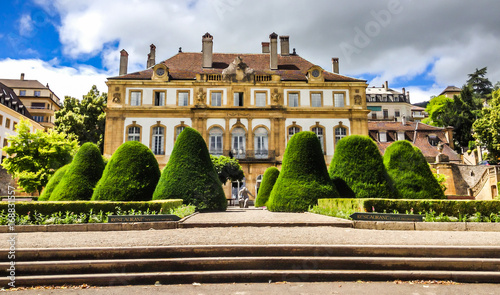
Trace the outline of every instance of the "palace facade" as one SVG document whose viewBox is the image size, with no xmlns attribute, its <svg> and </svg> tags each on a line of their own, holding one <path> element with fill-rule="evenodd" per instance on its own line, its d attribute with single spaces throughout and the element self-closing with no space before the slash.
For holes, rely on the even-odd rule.
<svg viewBox="0 0 500 295">
<path fill-rule="evenodd" d="M 294 133 L 308 130 L 316 133 L 322 145 L 326 163 L 329 164 L 334 153 L 336 142 L 345 136 L 353 134 L 368 135 L 368 112 L 365 96 L 367 86 L 366 81 L 338 75 L 338 59 L 332 59 L 332 72 L 327 71 L 296 54 L 295 49 L 290 53 L 288 36 L 280 36 L 280 52 L 278 52 L 278 34 L 272 33 L 269 42 L 262 42 L 262 53 L 251 54 L 213 53 L 213 37 L 208 32 L 202 38 L 202 52 L 183 52 L 179 48 L 179 53 L 160 63 L 155 63 L 156 47 L 152 45 L 147 60 L 147 70 L 127 74 L 128 53 L 121 50 L 120 75 L 108 78 L 108 99 L 104 154 L 109 157 L 124 141 L 137 140 L 151 148 L 162 168 L 166 165 L 177 136 L 186 126 L 193 127 L 201 133 L 206 142 L 211 154 L 230 156 L 238 159 L 245 173 L 245 182 L 226 185 L 226 195 L 229 200 L 244 184 L 255 196 L 265 169 L 271 166 L 280 166 L 287 142 Z"/>
</svg>

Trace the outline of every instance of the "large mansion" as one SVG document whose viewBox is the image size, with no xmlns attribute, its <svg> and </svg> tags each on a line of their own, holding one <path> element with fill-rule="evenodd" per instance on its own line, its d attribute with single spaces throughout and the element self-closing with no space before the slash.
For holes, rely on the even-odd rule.
<svg viewBox="0 0 500 295">
<path fill-rule="evenodd" d="M 368 135 L 368 112 L 365 96 L 367 81 L 338 75 L 338 59 L 332 59 L 333 72 L 329 72 L 296 54 L 295 49 L 290 53 L 288 36 L 280 36 L 280 49 L 278 53 L 278 35 L 274 33 L 269 36 L 270 40 L 262 43 L 262 53 L 249 54 L 213 53 L 213 37 L 207 33 L 202 38 L 202 52 L 181 52 L 160 63 L 155 63 L 156 47 L 152 44 L 145 71 L 127 73 L 128 52 L 121 50 L 120 76 L 108 78 L 108 102 L 104 154 L 109 157 L 124 141 L 137 140 L 151 148 L 162 168 L 166 165 L 178 134 L 187 126 L 197 129 L 205 140 L 211 154 L 230 156 L 238 159 L 245 172 L 245 184 L 255 196 L 264 171 L 268 166 L 280 166 L 287 142 L 292 135 L 300 131 L 310 130 L 316 133 L 322 144 L 326 162 L 329 163 L 334 153 L 336 142 L 347 135 L 353 134 Z M 242 183 L 232 183 L 232 189 L 228 186 L 225 191 L 228 198 L 234 197 Z"/>
</svg>

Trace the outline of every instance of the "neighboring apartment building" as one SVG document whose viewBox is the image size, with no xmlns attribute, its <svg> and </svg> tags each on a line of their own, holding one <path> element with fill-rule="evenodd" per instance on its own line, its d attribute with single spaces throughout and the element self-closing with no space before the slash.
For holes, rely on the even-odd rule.
<svg viewBox="0 0 500 295">
<path fill-rule="evenodd" d="M 126 140 L 137 140 L 150 147 L 163 168 L 167 163 L 177 136 L 187 125 L 197 129 L 205 140 L 211 154 L 231 156 L 238 159 L 246 175 L 245 184 L 255 196 L 266 167 L 280 165 L 287 142 L 294 133 L 307 130 L 315 132 L 319 137 L 328 165 L 333 155 L 336 142 L 347 135 L 354 134 L 368 135 L 366 100 L 365 102 L 366 81 L 338 75 L 338 59 L 332 59 L 335 73 L 329 72 L 297 55 L 294 50 L 290 53 L 288 36 L 280 36 L 281 50 L 278 54 L 278 34 L 270 34 L 270 42 L 262 42 L 262 53 L 252 54 L 213 53 L 213 37 L 207 33 L 202 38 L 202 52 L 181 52 L 159 64 L 155 62 L 156 48 L 152 44 L 147 64 L 148 68 L 143 71 L 127 74 L 128 53 L 121 50 L 120 76 L 108 78 L 108 99 L 104 154 L 109 156 Z M 243 184 L 233 182 L 232 187 L 226 187 L 226 197 L 231 198 Z"/>
<path fill-rule="evenodd" d="M 32 116 L 33 120 L 41 124 L 46 130 L 54 127 L 55 117 L 55 112 L 61 108 L 61 104 L 60 100 L 48 86 L 43 86 L 38 80 L 26 80 L 24 73 L 22 73 L 19 80 L 15 79 L 0 79 L 0 83 L 1 83 L 14 90 L 15 94 L 19 97 Z"/>
<path fill-rule="evenodd" d="M 367 108 L 371 111 L 368 115 L 369 120 L 401 121 L 404 116 L 407 120 L 411 120 L 412 113 L 411 110 L 413 106 L 410 103 L 409 91 L 405 93 L 404 87 L 401 93 L 393 89 L 389 88 L 387 80 L 382 87 L 368 87 L 366 90 L 366 96 Z"/>
</svg>

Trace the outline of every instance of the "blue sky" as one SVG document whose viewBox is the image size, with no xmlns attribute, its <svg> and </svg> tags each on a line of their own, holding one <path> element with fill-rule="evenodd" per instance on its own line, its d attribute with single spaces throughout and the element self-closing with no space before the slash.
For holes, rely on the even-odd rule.
<svg viewBox="0 0 500 295">
<path fill-rule="evenodd" d="M 199 51 L 201 47 L 201 36 L 208 31 L 214 36 L 214 52 L 260 53 L 260 43 L 267 40 L 271 32 L 290 36 L 290 48 L 296 48 L 298 54 L 327 70 L 331 70 L 331 57 L 340 57 L 340 74 L 368 80 L 370 86 L 380 86 L 387 80 L 392 88 L 410 90 L 412 103 L 428 100 L 431 95 L 436 95 L 449 85 L 462 86 L 474 68 L 488 67 L 488 78 L 494 83 L 500 80 L 500 19 L 496 15 L 500 8 L 500 1 L 481 1 L 477 2 L 445 0 L 438 1 L 386 0 L 371 1 L 325 0 L 314 1 L 296 0 L 293 6 L 284 0 L 263 1 L 223 0 L 174 1 L 170 0 L 72 0 L 33 0 L 21 1 L 1 1 L 0 20 L 0 77 L 16 79 L 24 72 L 27 79 L 35 79 L 50 86 L 60 98 L 69 95 L 80 98 L 95 84 L 102 91 L 107 91 L 105 84 L 106 77 L 117 75 L 119 51 L 125 48 L 129 54 L 129 72 L 144 69 L 150 43 L 157 45 L 157 62 L 172 57 L 182 45 L 184 51 Z"/>
</svg>

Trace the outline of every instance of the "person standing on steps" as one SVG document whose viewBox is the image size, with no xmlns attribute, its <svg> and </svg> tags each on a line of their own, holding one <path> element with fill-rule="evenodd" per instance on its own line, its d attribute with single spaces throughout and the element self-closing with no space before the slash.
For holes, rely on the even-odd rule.
<svg viewBox="0 0 500 295">
<path fill-rule="evenodd" d="M 248 204 L 249 196 L 247 195 L 255 196 L 246 188 L 248 187 L 244 187 L 239 191 L 238 196 L 238 197 L 240 208 L 248 208 Z"/>
</svg>

